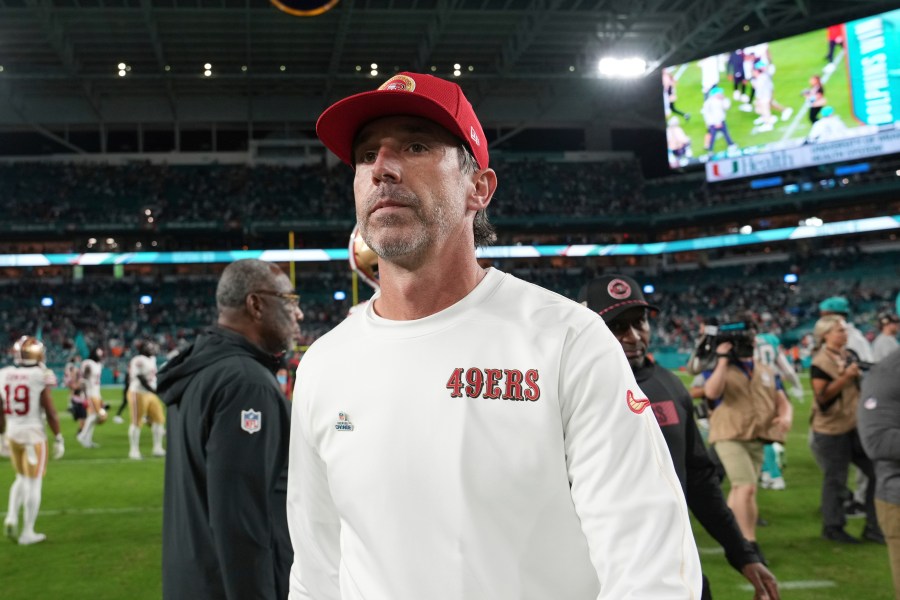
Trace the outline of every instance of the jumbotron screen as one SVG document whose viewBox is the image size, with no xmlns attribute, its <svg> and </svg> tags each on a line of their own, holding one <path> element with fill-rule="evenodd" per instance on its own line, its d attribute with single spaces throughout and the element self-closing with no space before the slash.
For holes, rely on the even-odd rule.
<svg viewBox="0 0 900 600">
<path fill-rule="evenodd" d="M 704 164 L 708 181 L 712 182 L 900 152 L 900 9 L 771 42 L 762 43 L 684 64 L 665 67 L 662 72 L 669 165 L 674 169 Z"/>
</svg>

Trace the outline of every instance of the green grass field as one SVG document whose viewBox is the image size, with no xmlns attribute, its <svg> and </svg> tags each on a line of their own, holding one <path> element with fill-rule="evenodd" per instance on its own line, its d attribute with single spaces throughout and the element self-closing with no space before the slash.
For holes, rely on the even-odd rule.
<svg viewBox="0 0 900 600">
<path fill-rule="evenodd" d="M 826 64 L 827 43 L 824 31 L 816 31 L 770 44 L 770 53 L 777 70 L 773 77 L 775 88 L 774 98 L 780 104 L 794 109 L 794 116 L 786 121 L 778 120 L 772 132 L 754 132 L 753 120 L 759 116 L 754 112 L 743 112 L 738 109 L 741 102 L 732 98 L 733 85 L 722 72 L 720 84 L 731 104 L 728 114 L 727 123 L 732 139 L 742 148 L 781 141 L 788 132 L 792 122 L 798 121 L 787 139 L 804 139 L 809 132 L 810 124 L 807 113 L 800 114 L 805 100 L 802 91 L 808 87 L 810 76 L 821 75 Z M 682 120 L 683 129 L 691 139 L 694 156 L 704 154 L 704 138 L 706 127 L 700 111 L 704 100 L 701 88 L 701 71 L 696 62 L 691 62 L 678 79 L 676 107 L 681 111 L 690 113 L 692 117 L 689 121 Z M 858 124 L 852 116 L 846 65 L 843 60 L 836 62 L 836 68 L 823 85 L 828 103 L 849 127 Z M 714 152 L 724 152 L 727 144 L 721 134 L 716 140 Z"/>
<path fill-rule="evenodd" d="M 64 390 L 56 390 L 55 397 L 67 442 L 66 456 L 60 461 L 51 461 L 43 489 L 43 501 L 36 529 L 48 535 L 47 542 L 23 548 L 0 538 L 0 596 L 5 600 L 32 600 L 37 597 L 104 600 L 161 598 L 160 581 L 163 459 L 146 458 L 140 462 L 127 460 L 127 425 L 106 424 L 98 428 L 95 437 L 101 448 L 85 451 L 74 439 L 75 425 L 65 410 Z M 759 490 L 760 513 L 770 524 L 758 530 L 759 541 L 783 587 L 782 598 L 794 600 L 887 600 L 893 597 L 886 547 L 870 544 L 849 547 L 826 542 L 819 537 L 820 523 L 817 512 L 821 475 L 806 444 L 809 401 L 795 407 L 795 426 L 787 445 L 786 491 Z M 695 523 L 695 533 L 706 575 L 711 579 L 715 600 L 752 599 L 742 577 L 728 566 L 718 545 Z M 6 494 L 14 474 L 8 465 L 0 470 L 1 507 L 5 516 Z M 107 389 L 103 392 L 115 411 L 122 395 L 118 389 Z M 859 535 L 864 520 L 850 520 L 848 531 Z M 149 457 L 150 435 L 147 429 L 142 436 L 142 452 Z"/>
</svg>

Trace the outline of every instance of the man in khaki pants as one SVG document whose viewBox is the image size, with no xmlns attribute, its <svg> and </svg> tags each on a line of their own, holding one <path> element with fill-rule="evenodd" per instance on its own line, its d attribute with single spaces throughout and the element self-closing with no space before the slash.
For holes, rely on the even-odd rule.
<svg viewBox="0 0 900 600">
<path fill-rule="evenodd" d="M 876 480 L 875 505 L 878 521 L 888 546 L 895 598 L 900 600 L 900 379 L 896 376 L 900 365 L 900 348 L 891 353 L 868 372 L 863 380 L 858 408 L 858 431 L 865 451 L 874 464 Z"/>
</svg>

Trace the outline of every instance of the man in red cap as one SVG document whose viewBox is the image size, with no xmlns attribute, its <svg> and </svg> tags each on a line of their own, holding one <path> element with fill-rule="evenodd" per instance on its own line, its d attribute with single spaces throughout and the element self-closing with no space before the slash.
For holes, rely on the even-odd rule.
<svg viewBox="0 0 900 600">
<path fill-rule="evenodd" d="M 288 491 L 289 526 L 295 553 L 290 599 L 426 598 L 511 600 L 625 598 L 698 598 L 701 585 L 699 561 L 682 492 L 662 436 L 618 346 L 599 316 L 567 299 L 478 263 L 476 249 L 495 237 L 484 214 L 497 186 L 484 133 L 470 104 L 456 84 L 428 75 L 400 72 L 376 90 L 342 99 L 322 113 L 316 131 L 327 147 L 355 169 L 354 192 L 358 225 L 365 243 L 378 255 L 379 289 L 370 302 L 313 345 L 300 364 L 294 393 Z"/>
<path fill-rule="evenodd" d="M 658 312 L 658 308 L 648 303 L 638 282 L 626 275 L 614 274 L 591 279 L 580 291 L 578 300 L 602 317 L 622 347 L 637 382 L 650 400 L 651 408 L 665 438 L 690 509 L 698 521 L 723 548 L 727 561 L 753 585 L 757 599 L 779 600 L 777 580 L 764 565 L 760 556 L 742 534 L 731 510 L 725 502 L 716 468 L 709 456 L 693 416 L 693 401 L 689 392 L 673 373 L 657 365 L 649 355 L 651 332 L 649 320 L 650 312 Z M 712 597 L 705 575 L 702 600 Z"/>
</svg>

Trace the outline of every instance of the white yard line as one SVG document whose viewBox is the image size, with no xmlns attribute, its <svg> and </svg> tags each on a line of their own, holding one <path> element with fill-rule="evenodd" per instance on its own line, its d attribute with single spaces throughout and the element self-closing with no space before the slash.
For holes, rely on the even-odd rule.
<svg viewBox="0 0 900 600">
<path fill-rule="evenodd" d="M 142 460 L 135 460 L 127 458 L 75 458 L 71 459 L 65 458 L 61 459 L 58 463 L 51 463 L 51 468 L 62 467 L 68 464 L 86 464 L 90 465 L 103 464 L 111 464 L 128 463 L 137 464 L 158 462 L 164 465 L 164 457 L 153 457 L 148 455 Z"/>
<path fill-rule="evenodd" d="M 38 517 L 53 516 L 82 515 L 98 515 L 121 514 L 144 513 L 155 513 L 163 511 L 161 507 L 131 507 L 109 508 L 77 508 L 57 510 L 41 510 Z M 0 512 L 4 518 L 7 512 Z"/>
<path fill-rule="evenodd" d="M 817 589 L 832 588 L 838 587 L 836 582 L 828 580 L 800 580 L 796 581 L 778 581 L 779 589 L 784 590 Z M 748 583 L 739 585 L 741 590 L 748 591 L 754 591 L 753 586 Z"/>
</svg>

